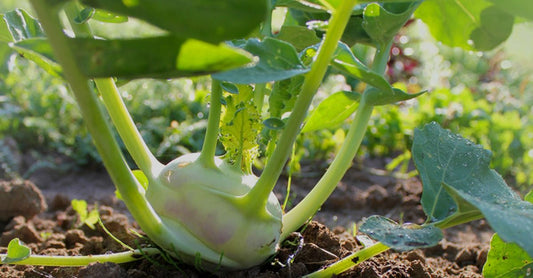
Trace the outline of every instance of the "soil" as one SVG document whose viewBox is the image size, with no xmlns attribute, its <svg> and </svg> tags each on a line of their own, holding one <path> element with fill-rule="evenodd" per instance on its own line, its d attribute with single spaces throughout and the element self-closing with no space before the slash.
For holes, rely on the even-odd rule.
<svg viewBox="0 0 533 278">
<path fill-rule="evenodd" d="M 8 242 L 17 236 L 36 254 L 61 255 L 87 255 L 122 251 L 126 249 L 112 239 L 99 227 L 94 230 L 79 223 L 77 216 L 69 204 L 72 199 L 84 199 L 90 204 L 97 203 L 102 221 L 107 229 L 115 236 L 132 247 L 148 243 L 136 235 L 140 230 L 120 201 L 114 195 L 114 187 L 104 170 L 92 169 L 77 172 L 48 169 L 36 170 L 26 181 L 14 180 L 0 182 L 0 253 L 5 253 Z M 261 266 L 238 272 L 222 273 L 212 277 L 300 277 L 336 261 L 361 248 L 361 244 L 352 233 L 354 224 L 371 215 L 382 215 L 397 221 L 423 223 L 425 218 L 419 202 L 422 190 L 421 182 L 415 178 L 402 179 L 384 174 L 385 159 L 367 159 L 352 167 L 338 187 L 311 222 L 284 242 L 275 258 Z M 480 277 L 492 233 L 485 221 L 481 220 L 444 231 L 446 238 L 434 247 L 402 253 L 389 251 L 364 262 L 338 277 Z M 111 263 L 95 263 L 85 267 L 0 266 L 0 277 L 208 277 L 212 275 L 184 265 L 174 266 L 157 256 L 150 260 L 142 259 L 136 262 L 118 265 Z M 316 183 L 322 166 L 310 164 L 303 169 L 309 176 L 293 178 L 289 204 L 296 204 Z M 282 201 L 286 191 L 286 180 L 276 186 L 275 193 Z M 18 207 L 12 204 L 25 204 Z"/>
</svg>

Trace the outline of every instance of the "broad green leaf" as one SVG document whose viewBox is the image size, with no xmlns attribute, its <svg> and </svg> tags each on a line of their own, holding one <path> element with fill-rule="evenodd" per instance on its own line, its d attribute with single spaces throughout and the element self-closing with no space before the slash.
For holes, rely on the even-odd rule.
<svg viewBox="0 0 533 278">
<path fill-rule="evenodd" d="M 436 39 L 449 46 L 455 47 L 455 46 L 470 50 L 488 50 L 493 48 L 507 39 L 511 32 L 514 21 L 513 16 L 500 9 L 500 5 L 508 5 L 502 2 L 499 6 L 494 6 L 489 2 L 485 0 L 458 0 L 454 1 L 438 0 L 426 0 L 414 14 L 419 18 L 423 20 L 428 26 L 431 33 Z"/>
<path fill-rule="evenodd" d="M 39 22 L 25 11 L 21 9 L 18 9 L 11 11 L 4 14 L 1 21 L 3 21 L 0 25 L 0 39 L 7 42 L 18 42 L 26 39 L 35 38 L 44 38 L 45 36 L 44 32 L 41 27 Z"/>
<path fill-rule="evenodd" d="M 495 6 L 492 6 L 485 9 L 481 12 L 480 19 L 481 26 L 473 30 L 470 36 L 474 43 L 474 47 L 478 50 L 491 50 L 507 39 L 511 34 L 514 23 L 514 17 L 506 12 Z"/>
<path fill-rule="evenodd" d="M 420 1 L 410 3 L 399 3 L 381 4 L 373 3 L 367 5 L 364 11 L 362 26 L 369 36 L 379 45 L 384 46 L 389 43 L 409 18 L 419 5 Z"/>
<path fill-rule="evenodd" d="M 81 69 L 89 77 L 114 77 L 137 78 L 143 77 L 164 78 L 203 75 L 230 69 L 244 65 L 251 61 L 250 56 L 239 50 L 227 46 L 223 44 L 215 45 L 192 39 L 185 40 L 171 36 L 163 36 L 150 38 L 132 39 L 100 40 L 80 38 L 70 39 L 71 47 L 76 50 L 75 54 Z"/>
<path fill-rule="evenodd" d="M 494 230 L 506 241 L 516 243 L 531 255 L 533 251 L 533 242 L 531 238 L 533 231 L 533 204 L 521 200 L 519 196 L 506 185 L 502 177 L 495 171 L 489 167 L 491 156 L 491 152 L 461 137 L 443 129 L 435 123 L 431 123 L 420 129 L 415 130 L 413 146 L 413 158 L 422 180 L 424 188 L 422 199 L 422 205 L 425 212 L 433 222 L 441 221 L 445 222 L 457 212 L 455 201 L 469 204 L 480 211 Z M 457 218 L 456 223 L 461 222 Z"/>
<path fill-rule="evenodd" d="M 500 8 L 505 11 L 511 15 L 522 17 L 528 20 L 533 20 L 533 1 L 515 0 L 508 0 L 504 1 L 500 0 L 488 0 L 496 6 Z"/>
<path fill-rule="evenodd" d="M 27 258 L 31 255 L 31 249 L 24 245 L 22 243 L 18 238 L 15 238 L 10 241 L 8 245 L 7 255 L 3 258 L 1 262 L 6 264 L 21 261 Z"/>
<path fill-rule="evenodd" d="M 378 74 L 367 67 L 361 62 L 357 59 L 353 53 L 347 45 L 343 43 L 339 43 L 335 55 L 332 65 L 337 69 L 346 74 L 381 90 L 392 93 L 392 87 L 382 75 Z"/>
<path fill-rule="evenodd" d="M 533 277 L 533 258 L 517 245 L 513 243 L 506 243 L 495 233 L 491 239 L 490 248 L 485 265 L 483 267 L 483 277 L 488 278 L 506 278 L 529 277 Z"/>
<path fill-rule="evenodd" d="M 44 38 L 30 38 L 32 39 L 27 39 L 10 44 L 11 48 L 15 50 L 26 58 L 34 62 L 50 74 L 54 76 L 62 76 L 62 69 L 55 59 L 53 55 L 53 51 L 48 41 Z"/>
<path fill-rule="evenodd" d="M 366 234 L 372 238 L 379 241 L 392 249 L 399 251 L 405 251 L 434 246 L 443 238 L 442 230 L 432 225 L 421 226 L 414 224 L 406 224 L 402 225 L 382 216 L 371 216 L 371 217 L 364 219 L 362 224 L 359 227 L 359 231 Z"/>
<path fill-rule="evenodd" d="M 393 88 L 392 92 L 388 91 L 385 91 L 372 87 L 365 91 L 363 98 L 366 103 L 375 106 L 390 104 L 396 103 L 396 102 L 408 100 L 419 96 L 427 92 L 426 91 L 422 91 L 414 94 L 410 94 L 403 91 L 397 88 Z"/>
<path fill-rule="evenodd" d="M 122 15 L 138 18 L 168 31 L 183 38 L 192 38 L 213 43 L 219 43 L 223 41 L 244 37 L 256 29 L 263 20 L 267 11 L 267 2 L 254 0 L 228 0 L 224 1 L 214 0 L 136 0 L 132 1 L 116 0 L 81 0 L 83 4 L 91 7 L 105 10 Z"/>
<path fill-rule="evenodd" d="M 297 51 L 301 51 L 307 47 L 320 43 L 320 39 L 317 36 L 315 31 L 302 26 L 282 26 L 276 38 L 280 40 L 285 41 L 293 45 Z"/>
<path fill-rule="evenodd" d="M 240 47 L 253 55 L 258 56 L 259 60 L 257 64 L 250 67 L 240 68 L 212 75 L 216 79 L 241 84 L 263 83 L 282 80 L 305 73 L 309 70 L 301 61 L 295 48 L 290 44 L 281 40 L 270 38 L 266 38 L 262 41 L 255 39 L 251 39 L 239 45 Z"/>
<path fill-rule="evenodd" d="M 489 151 L 485 151 L 479 146 L 475 146 L 483 155 L 474 155 L 470 147 L 474 145 L 469 141 L 440 128 L 435 122 L 427 125 L 422 129 L 416 129 L 412 149 L 413 159 L 418 170 L 423 184 L 423 192 L 421 200 L 424 211 L 432 221 L 441 221 L 456 213 L 457 207 L 451 195 L 446 192 L 443 183 L 450 184 L 457 180 L 461 181 L 468 176 L 473 169 L 472 165 L 477 163 L 479 157 L 486 161 L 490 155 Z"/>
<path fill-rule="evenodd" d="M 60 66 L 53 57 L 52 50 L 45 37 L 44 32 L 41 27 L 39 22 L 23 10 L 19 9 L 4 14 L 0 22 L 0 41 L 4 41 L 9 42 L 9 46 L 28 59 L 36 63 L 46 71 L 55 76 L 60 76 L 62 71 Z"/>
<path fill-rule="evenodd" d="M 340 91 L 331 95 L 325 99 L 312 111 L 305 124 L 301 132 L 309 132 L 317 130 L 337 127 L 345 120 L 354 113 L 358 106 L 358 102 L 361 96 L 359 93 L 353 92 Z"/>
</svg>

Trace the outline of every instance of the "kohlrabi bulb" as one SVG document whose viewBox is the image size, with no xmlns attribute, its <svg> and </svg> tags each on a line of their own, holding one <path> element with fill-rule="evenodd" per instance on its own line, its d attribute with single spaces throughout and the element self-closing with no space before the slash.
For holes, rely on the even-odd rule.
<svg viewBox="0 0 533 278">
<path fill-rule="evenodd" d="M 219 158 L 215 158 L 216 168 L 205 167 L 198 159 L 199 154 L 189 154 L 176 159 L 164 167 L 159 176 L 156 183 L 149 186 L 146 193 L 147 198 L 161 219 L 164 225 L 171 230 L 175 237 L 185 242 L 179 246 L 162 246 L 167 249 L 175 248 L 181 255 L 190 256 L 184 260 L 198 257 L 211 264 L 233 269 L 242 269 L 258 265 L 275 253 L 281 231 L 281 222 L 282 212 L 279 203 L 274 194 L 270 194 L 266 207 L 260 211 L 248 209 L 251 200 L 247 200 L 244 196 L 256 183 L 257 177 L 253 175 L 244 175 Z"/>
</svg>

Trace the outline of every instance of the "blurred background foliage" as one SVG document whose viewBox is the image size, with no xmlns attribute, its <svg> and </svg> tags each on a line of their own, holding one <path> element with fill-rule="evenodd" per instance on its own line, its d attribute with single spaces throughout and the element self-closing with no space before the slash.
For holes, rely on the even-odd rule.
<svg viewBox="0 0 533 278">
<path fill-rule="evenodd" d="M 479 53 L 444 46 L 434 41 L 423 24 L 414 19 L 396 38 L 387 74 L 390 81 L 398 87 L 411 92 L 429 89 L 430 93 L 395 106 L 380 106 L 375 109 L 359 157 L 377 156 L 386 158 L 390 162 L 387 169 L 407 173 L 410 156 L 409 150 L 414 129 L 430 121 L 436 121 L 448 128 L 491 150 L 494 155 L 492 166 L 512 184 L 522 189 L 530 188 L 533 183 L 533 79 L 533 53 L 529 50 L 533 42 L 533 26 L 530 22 L 516 25 L 511 37 L 505 44 L 490 52 Z M 73 167 L 99 166 L 99 157 L 83 124 L 76 105 L 63 81 L 46 73 L 34 64 L 11 52 L 7 46 L 0 44 L 0 173 L 9 174 L 19 172 L 18 153 L 31 156 L 33 162 L 26 166 L 26 172 L 33 166 L 55 164 L 58 155 L 72 161 Z M 121 86 L 122 95 L 145 140 L 157 157 L 166 162 L 182 154 L 199 150 L 201 146 L 207 118 L 207 99 L 209 83 L 207 78 L 170 80 L 135 80 Z M 303 134 L 298 140 L 293 161 L 289 166 L 293 172 L 299 172 L 301 164 L 329 161 L 340 146 L 350 119 L 341 125 L 328 129 Z M 315 106 L 330 94 L 345 89 L 363 90 L 364 85 L 331 73 L 314 100 Z M 32 11 L 24 1 L 4 0 L 0 3 L 0 14 L 16 6 Z M 372 49 L 362 46 L 356 46 L 358 54 L 363 60 L 371 56 Z M 121 28 L 117 35 L 126 36 L 135 32 L 153 31 L 142 25 L 147 29 L 131 28 L 126 30 Z M 105 25 L 95 25 L 96 32 Z"/>
</svg>

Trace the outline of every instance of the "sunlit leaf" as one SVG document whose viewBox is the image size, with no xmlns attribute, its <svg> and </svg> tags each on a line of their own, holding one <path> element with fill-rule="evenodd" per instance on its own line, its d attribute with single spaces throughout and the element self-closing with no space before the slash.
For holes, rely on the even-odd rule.
<svg viewBox="0 0 533 278">
<path fill-rule="evenodd" d="M 361 95 L 355 92 L 348 92 L 342 91 L 333 94 L 324 99 L 311 113 L 307 120 L 301 132 L 308 132 L 317 130 L 337 127 L 345 120 L 354 113 L 358 106 L 358 103 Z"/>
<path fill-rule="evenodd" d="M 95 13 L 93 14 L 92 19 L 95 20 L 102 22 L 111 23 L 123 23 L 128 21 L 128 17 L 119 15 L 117 14 L 102 10 L 98 9 L 95 9 Z"/>
<path fill-rule="evenodd" d="M 25 11 L 21 9 L 15 9 L 15 10 L 5 13 L 0 21 L 4 21 L 0 25 L 0 39 L 1 39 L 7 42 L 16 42 L 21 41 L 26 39 L 37 38 L 44 38 L 45 36 L 44 32 L 39 22 Z"/>
<path fill-rule="evenodd" d="M 136 179 L 143 188 L 145 190 L 147 190 L 149 183 L 148 179 L 144 173 L 140 170 L 133 170 L 132 173 Z M 117 188 L 114 193 L 117 199 L 122 200 L 122 196 L 118 190 Z"/>
<path fill-rule="evenodd" d="M 23 244 L 18 238 L 15 238 L 10 241 L 8 245 L 7 256 L 2 259 L 2 263 L 12 263 L 16 262 L 21 261 L 27 258 L 31 255 L 31 249 L 24 245 Z"/>
<path fill-rule="evenodd" d="M 490 50 L 508 38 L 511 32 L 514 21 L 513 15 L 506 12 L 501 6 L 508 4 L 500 1 L 500 5 L 494 6 L 489 2 L 484 0 L 458 0 L 454 1 L 432 0 L 426 0 L 414 14 L 419 18 L 423 20 L 428 26 L 431 33 L 437 40 L 449 46 L 455 47 L 455 46 L 470 50 Z M 526 4 L 526 6 L 531 6 L 531 4 Z M 517 9 L 515 5 L 513 9 Z"/>
<path fill-rule="evenodd" d="M 192 38 L 213 43 L 217 43 L 246 36 L 259 26 L 266 14 L 267 2 L 254 0 L 228 0 L 224 1 L 214 0 L 137 0 L 133 1 L 113 0 L 82 0 L 83 5 L 108 11 L 118 14 L 138 18 L 161 28 L 183 38 Z"/>
<path fill-rule="evenodd" d="M 533 190 L 531 190 L 524 198 L 524 200 L 529 202 L 532 203 L 533 203 Z"/>
<path fill-rule="evenodd" d="M 147 189 L 149 185 L 149 181 L 145 174 L 140 170 L 133 170 L 132 172 L 134 176 L 142 187 L 146 190 Z"/>
<path fill-rule="evenodd" d="M 506 243 L 496 234 L 494 234 L 491 240 L 489 252 L 487 256 L 487 260 L 483 267 L 483 277 L 488 278 L 498 278 L 533 277 L 533 258 L 517 245 L 513 243 Z"/>
<path fill-rule="evenodd" d="M 11 48 L 15 50 L 27 59 L 33 61 L 51 75 L 56 76 L 62 76 L 62 69 L 58 62 L 55 59 L 53 55 L 53 51 L 47 39 L 41 38 L 30 38 L 32 39 L 27 39 L 14 43 L 10 44 Z"/>
<path fill-rule="evenodd" d="M 61 67 L 55 60 L 50 46 L 38 21 L 23 10 L 19 9 L 4 14 L 0 20 L 0 41 L 9 42 L 9 46 L 27 59 L 33 61 L 49 73 L 55 76 L 60 76 L 62 71 Z"/>
<path fill-rule="evenodd" d="M 359 231 L 363 233 L 393 249 L 400 251 L 405 251 L 434 246 L 443 238 L 442 230 L 432 225 L 421 226 L 414 224 L 401 225 L 387 218 L 380 216 L 371 216 L 371 217 L 364 219 L 362 224 L 359 227 Z"/>
<path fill-rule="evenodd" d="M 514 17 L 511 15 L 503 11 L 499 7 L 493 6 L 485 9 L 481 12 L 480 19 L 480 26 L 472 31 L 471 36 L 470 36 L 474 43 L 474 47 L 478 50 L 491 50 L 507 39 L 510 35 L 512 31 L 514 23 Z"/>
<path fill-rule="evenodd" d="M 75 54 L 81 69 L 89 77 L 117 77 L 138 78 L 143 77 L 166 78 L 188 76 L 203 75 L 230 69 L 244 65 L 251 61 L 250 56 L 242 51 L 227 46 L 223 44 L 215 45 L 192 39 L 185 40 L 170 36 L 135 39 L 99 40 L 82 38 L 70 39 L 71 47 L 76 50 Z"/>
<path fill-rule="evenodd" d="M 99 222 L 98 221 L 100 217 L 99 212 L 97 207 L 96 206 L 90 211 L 89 211 L 87 216 L 84 220 L 83 223 L 87 225 L 89 228 L 94 230 L 95 228 L 95 224 Z"/>
<path fill-rule="evenodd" d="M 77 213 L 79 217 L 82 222 L 86 219 L 88 214 L 87 209 L 87 205 L 86 201 L 77 199 L 73 199 L 71 202 L 71 205 L 73 209 Z"/>
<path fill-rule="evenodd" d="M 511 15 L 522 17 L 529 20 L 533 20 L 533 1 L 513 0 L 508 0 L 504 1 L 498 0 L 488 0 L 496 6 L 500 8 Z"/>
</svg>

